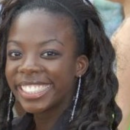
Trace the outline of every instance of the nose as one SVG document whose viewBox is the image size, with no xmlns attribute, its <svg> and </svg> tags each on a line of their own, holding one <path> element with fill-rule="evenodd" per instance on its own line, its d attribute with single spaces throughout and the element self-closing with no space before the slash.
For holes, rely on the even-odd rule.
<svg viewBox="0 0 130 130">
<path fill-rule="evenodd" d="M 42 71 L 42 67 L 39 66 L 41 65 L 39 65 L 37 60 L 32 58 L 26 58 L 21 64 L 18 69 L 18 72 L 28 74 L 37 73 Z"/>
</svg>

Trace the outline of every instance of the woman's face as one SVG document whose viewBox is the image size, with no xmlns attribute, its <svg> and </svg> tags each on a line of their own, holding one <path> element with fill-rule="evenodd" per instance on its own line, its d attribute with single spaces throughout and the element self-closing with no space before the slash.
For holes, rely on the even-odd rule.
<svg viewBox="0 0 130 130">
<path fill-rule="evenodd" d="M 76 79 L 79 75 L 83 75 L 86 71 L 88 62 L 86 57 L 82 55 L 83 56 L 76 57 L 75 53 L 76 49 L 76 37 L 74 34 L 71 24 L 71 20 L 67 17 L 63 16 L 59 16 L 42 10 L 37 10 L 33 11 L 28 11 L 21 14 L 14 21 L 11 26 L 9 33 L 7 47 L 6 75 L 7 81 L 10 87 L 16 98 L 21 104 L 25 111 L 32 113 L 36 113 L 44 111 L 49 109 L 53 107 L 56 107 L 61 109 L 65 109 L 71 101 L 75 88 L 76 88 L 75 83 Z"/>
</svg>

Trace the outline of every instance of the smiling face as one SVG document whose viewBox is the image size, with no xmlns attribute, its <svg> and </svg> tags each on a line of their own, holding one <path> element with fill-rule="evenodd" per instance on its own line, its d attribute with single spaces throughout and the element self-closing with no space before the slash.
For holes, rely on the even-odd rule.
<svg viewBox="0 0 130 130">
<path fill-rule="evenodd" d="M 76 89 L 75 83 L 78 76 L 84 74 L 87 68 L 87 57 L 83 56 L 76 57 L 75 52 L 77 47 L 76 44 L 76 36 L 75 36 L 72 28 L 71 19 L 67 17 L 52 14 L 43 10 L 37 10 L 33 11 L 27 11 L 19 15 L 14 21 L 11 26 L 9 33 L 7 47 L 6 75 L 7 81 L 10 87 L 16 98 L 21 104 L 25 111 L 33 113 L 41 112 L 56 106 L 62 109 L 67 107 L 70 103 L 75 89 Z"/>
</svg>

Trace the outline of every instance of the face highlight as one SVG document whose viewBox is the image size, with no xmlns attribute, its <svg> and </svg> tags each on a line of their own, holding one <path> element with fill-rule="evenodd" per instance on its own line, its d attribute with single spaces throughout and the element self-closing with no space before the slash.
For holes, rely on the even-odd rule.
<svg viewBox="0 0 130 130">
<path fill-rule="evenodd" d="M 25 111 L 33 113 L 41 112 L 55 106 L 65 108 L 70 104 L 75 89 L 76 76 L 78 75 L 77 58 L 74 53 L 76 49 L 76 38 L 73 32 L 71 21 L 69 18 L 56 15 L 52 14 L 48 12 L 43 11 L 34 11 L 32 12 L 28 11 L 21 14 L 15 19 L 11 26 L 9 33 L 7 47 L 6 75 L 7 81 L 10 87 L 16 98 L 21 104 Z"/>
</svg>

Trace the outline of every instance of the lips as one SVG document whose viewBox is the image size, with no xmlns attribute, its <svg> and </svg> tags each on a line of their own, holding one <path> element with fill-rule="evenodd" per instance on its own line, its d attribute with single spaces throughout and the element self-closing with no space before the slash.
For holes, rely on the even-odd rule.
<svg viewBox="0 0 130 130">
<path fill-rule="evenodd" d="M 23 98 L 28 99 L 36 99 L 46 95 L 50 90 L 52 88 L 52 84 L 38 83 L 24 83 L 20 85 L 19 84 L 18 89 L 19 93 Z"/>
</svg>

